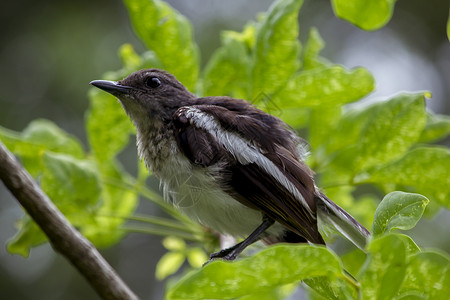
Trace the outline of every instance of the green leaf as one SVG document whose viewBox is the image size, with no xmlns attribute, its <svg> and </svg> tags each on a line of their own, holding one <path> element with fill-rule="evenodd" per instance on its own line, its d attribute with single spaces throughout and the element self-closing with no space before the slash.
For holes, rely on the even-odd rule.
<svg viewBox="0 0 450 300">
<path fill-rule="evenodd" d="M 69 155 L 79 158 L 84 156 L 83 148 L 80 141 L 73 136 L 64 131 L 51 121 L 43 119 L 38 119 L 31 122 L 24 130 L 22 134 L 22 139 L 32 144 L 42 146 L 46 150 L 59 153 L 63 153 Z"/>
<path fill-rule="evenodd" d="M 138 203 L 138 194 L 136 190 L 125 187 L 118 183 L 122 183 L 125 185 L 131 185 L 133 181 L 114 159 L 109 160 L 111 161 L 98 162 L 98 167 L 100 171 L 101 184 L 101 204 L 93 214 L 94 219 L 90 223 L 86 224 L 81 228 L 81 232 L 88 238 L 98 247 L 107 247 L 117 242 L 124 236 L 125 232 L 121 228 L 127 217 L 132 215 Z"/>
<path fill-rule="evenodd" d="M 414 241 L 409 236 L 402 234 L 396 234 L 397 237 L 403 240 L 404 244 L 405 242 L 407 256 L 417 253 L 421 251 L 420 249 Z"/>
<path fill-rule="evenodd" d="M 101 162 L 110 160 L 118 154 L 128 143 L 130 134 L 136 132 L 131 122 L 116 98 L 108 93 L 102 91 L 91 89 L 89 93 L 90 103 L 90 108 L 86 116 L 86 123 L 88 140 L 92 151 L 96 159 Z"/>
<path fill-rule="evenodd" d="M 321 296 L 320 299 L 334 299 L 338 300 L 343 299 L 348 299 L 350 300 L 358 298 L 355 291 L 348 282 L 340 278 L 334 280 L 330 280 L 330 278 L 321 276 L 322 277 L 317 277 L 304 279 L 304 283 L 308 285 L 314 293 L 313 295 L 317 294 Z"/>
<path fill-rule="evenodd" d="M 282 119 L 285 123 L 289 124 L 292 128 L 298 129 L 306 127 L 308 123 L 310 116 L 310 108 L 298 107 L 297 108 L 279 109 L 278 113 L 278 117 Z"/>
<path fill-rule="evenodd" d="M 442 147 L 419 147 L 408 152 L 401 158 L 355 178 L 355 182 L 361 182 L 395 185 L 414 187 L 414 191 L 424 195 L 432 200 L 435 200 L 450 209 L 450 190 L 446 187 L 450 186 L 450 149 Z"/>
<path fill-rule="evenodd" d="M 18 254 L 24 257 L 28 257 L 31 249 L 33 247 L 39 246 L 47 241 L 47 237 L 38 226 L 28 215 L 24 215 L 24 217 L 16 223 L 18 231 L 7 243 L 7 251 L 12 254 Z"/>
<path fill-rule="evenodd" d="M 132 45 L 130 44 L 123 44 L 119 49 L 119 56 L 124 67 L 116 71 L 112 71 L 106 72 L 102 77 L 107 80 L 111 80 L 115 81 L 124 78 L 128 76 L 132 73 L 142 69 L 154 68 L 165 69 L 162 63 L 153 51 L 149 50 L 140 55 L 136 53 Z"/>
<path fill-rule="evenodd" d="M 426 299 L 447 299 L 450 294 L 450 259 L 447 254 L 429 251 L 417 253 L 411 256 L 407 270 L 405 279 L 400 289 L 399 294 L 415 292 L 426 297 Z"/>
<path fill-rule="evenodd" d="M 138 69 L 142 64 L 142 59 L 135 51 L 132 45 L 130 44 L 123 44 L 119 49 L 119 55 L 122 61 L 122 63 L 124 67 L 128 72 L 132 72 Z"/>
<path fill-rule="evenodd" d="M 426 206 L 430 202 L 427 198 L 419 194 L 406 193 L 398 191 L 387 194 L 383 199 L 376 210 L 372 230 L 372 235 L 377 236 L 389 232 L 395 229 L 408 230 L 415 226 L 422 216 Z"/>
<path fill-rule="evenodd" d="M 296 285 L 294 284 L 288 284 L 271 290 L 259 293 L 248 295 L 241 297 L 237 298 L 240 300 L 280 300 L 287 299 L 290 294 L 292 294 L 295 289 Z"/>
<path fill-rule="evenodd" d="M 425 127 L 420 137 L 418 142 L 423 143 L 435 142 L 446 137 L 450 134 L 450 116 L 445 115 L 441 115 L 430 113 L 428 113 Z"/>
<path fill-rule="evenodd" d="M 21 133 L 12 131 L 0 126 L 0 138 L 9 150 L 20 156 L 25 167 L 34 177 L 41 173 L 43 166 L 42 167 L 41 155 L 46 151 L 51 151 L 57 153 L 63 153 L 78 158 L 84 157 L 84 151 L 80 142 L 73 136 L 65 132 L 51 121 L 43 119 L 38 119 L 31 122 Z"/>
<path fill-rule="evenodd" d="M 319 56 L 320 51 L 324 48 L 325 44 L 319 33 L 317 29 L 313 27 L 310 29 L 308 39 L 306 43 L 303 55 L 303 66 L 302 70 L 307 70 L 329 66 L 332 65 L 327 60 Z"/>
<path fill-rule="evenodd" d="M 376 30 L 382 27 L 388 23 L 392 16 L 396 0 L 331 0 L 335 14 L 339 17 L 365 30 Z"/>
<path fill-rule="evenodd" d="M 121 239 L 125 233 L 120 227 L 125 222 L 125 218 L 131 215 L 137 204 L 137 193 L 134 189 L 122 188 L 121 183 L 130 184 L 134 181 L 122 168 L 116 159 L 117 154 L 128 144 L 130 134 L 134 134 L 135 130 L 130 120 L 115 97 L 105 92 L 92 89 L 89 93 L 91 106 L 86 116 L 86 123 L 88 139 L 99 174 L 101 181 L 101 204 L 92 215 L 93 219 L 79 230 L 98 247 L 105 247 L 111 245 Z M 141 180 L 146 179 L 139 174 Z M 126 55 L 133 55 L 130 52 Z"/>
<path fill-rule="evenodd" d="M 418 139 L 425 124 L 425 98 L 423 93 L 416 94 L 400 94 L 387 101 L 379 102 L 359 108 L 352 109 L 343 115 L 336 129 L 331 135 L 325 150 L 333 158 L 328 167 L 333 171 L 340 172 L 327 174 L 330 178 L 337 177 L 344 181 L 347 175 L 349 181 L 360 171 L 400 158 Z"/>
<path fill-rule="evenodd" d="M 43 190 L 61 211 L 68 216 L 72 214 L 81 216 L 94 207 L 98 203 L 100 194 L 100 186 L 98 173 L 92 161 L 82 160 L 78 160 L 70 156 L 60 154 L 44 153 L 43 158 L 43 165 L 44 167 L 41 179 L 41 186 Z M 79 225 L 83 224 L 84 218 L 74 224 Z"/>
<path fill-rule="evenodd" d="M 246 98 L 248 94 L 250 70 L 250 51 L 248 40 L 254 36 L 255 29 L 253 24 L 247 25 L 242 33 L 228 31 L 222 32 L 222 45 L 219 49 L 215 51 L 205 68 L 203 83 L 203 92 L 205 96 L 228 96 L 238 98 Z"/>
<path fill-rule="evenodd" d="M 153 51 L 149 50 L 143 53 L 141 56 L 137 54 L 131 44 L 123 44 L 119 49 L 119 55 L 122 61 L 124 68 L 120 71 L 118 71 L 122 74 L 111 79 L 115 80 L 119 77 L 125 77 L 134 72 L 144 68 L 161 68 L 159 69 L 165 68 L 161 62 Z"/>
<path fill-rule="evenodd" d="M 298 73 L 287 84 L 276 96 L 276 100 L 279 104 L 281 108 L 306 107 L 341 105 L 359 100 L 373 90 L 374 86 L 374 80 L 372 75 L 364 68 L 356 68 L 349 70 L 337 65 L 335 65 L 325 68 L 314 69 Z"/>
<path fill-rule="evenodd" d="M 354 204 L 346 208 L 346 210 L 351 212 L 352 216 L 356 218 L 361 224 L 367 228 L 369 228 L 373 223 L 374 218 L 374 214 L 379 203 L 379 198 L 372 194 L 367 194 L 360 197 L 358 197 Z"/>
<path fill-rule="evenodd" d="M 91 221 L 90 214 L 99 201 L 100 189 L 98 174 L 92 161 L 84 160 L 80 160 L 68 155 L 54 153 L 48 152 L 44 152 L 42 156 L 42 175 L 40 178 L 40 182 L 42 189 L 74 226 L 81 227 L 87 225 Z M 24 256 L 28 256 L 30 249 L 45 242 L 47 238 L 37 225 L 26 214 L 19 224 L 19 231 L 8 243 L 8 251 L 19 254 Z"/>
<path fill-rule="evenodd" d="M 367 257 L 367 254 L 363 251 L 358 248 L 355 249 L 341 256 L 341 259 L 343 263 L 345 269 L 353 275 L 356 276 L 363 265 Z"/>
<path fill-rule="evenodd" d="M 171 236 L 164 238 L 162 242 L 164 247 L 168 250 L 173 251 L 184 251 L 186 248 L 186 244 L 183 239 Z"/>
<path fill-rule="evenodd" d="M 199 61 L 197 45 L 193 41 L 192 27 L 189 21 L 182 15 L 165 2 L 157 0 L 124 0 L 125 4 L 129 13 L 134 28 L 137 34 L 147 47 L 155 53 L 162 64 L 165 70 L 171 73 L 190 90 L 193 91 L 199 72 Z"/>
<path fill-rule="evenodd" d="M 447 36 L 450 42 L 450 8 L 449 10 L 449 16 L 447 22 Z"/>
<path fill-rule="evenodd" d="M 422 294 L 418 292 L 407 292 L 405 293 L 400 295 L 394 298 L 394 300 L 424 300 L 429 299 L 424 296 L 420 295 Z"/>
<path fill-rule="evenodd" d="M 258 24 L 256 39 L 253 54 L 253 61 L 251 73 L 252 83 L 248 99 L 252 100 L 258 97 L 262 94 L 270 96 L 280 88 L 284 86 L 289 79 L 299 68 L 300 43 L 298 39 L 298 13 L 304 0 L 278 0 L 272 4 L 261 23 Z"/>
<path fill-rule="evenodd" d="M 169 252 L 165 254 L 164 254 L 158 262 L 156 266 L 156 268 L 155 275 L 158 280 L 162 280 L 178 271 L 185 259 L 185 255 L 181 252 Z"/>
<path fill-rule="evenodd" d="M 312 108 L 311 110 L 309 126 L 309 137 L 308 141 L 314 151 L 313 150 L 314 159 L 319 161 L 327 159 L 321 155 L 325 155 L 324 151 L 317 150 L 328 142 L 329 138 L 329 133 L 335 129 L 337 125 L 342 114 L 342 106 L 332 106 L 322 105 Z"/>
<path fill-rule="evenodd" d="M 339 260 L 336 255 L 326 248 L 306 245 L 278 245 L 267 248 L 251 257 L 233 262 L 216 261 L 209 264 L 200 270 L 193 271 L 186 276 L 171 289 L 168 294 L 168 299 L 191 299 L 230 298 L 268 291 L 285 284 L 297 282 L 305 278 L 321 276 L 329 276 L 333 278 L 342 275 L 342 268 Z"/>
<path fill-rule="evenodd" d="M 187 258 L 190 265 L 194 268 L 199 268 L 201 267 L 208 261 L 209 257 L 208 257 L 203 249 L 198 247 L 197 247 L 189 249 L 187 254 Z"/>
<path fill-rule="evenodd" d="M 407 260 L 407 247 L 404 239 L 394 234 L 389 234 L 373 240 L 367 247 L 368 253 L 368 257 L 358 277 L 360 284 L 361 282 L 362 299 L 392 299 L 397 294 L 406 274 Z"/>
</svg>

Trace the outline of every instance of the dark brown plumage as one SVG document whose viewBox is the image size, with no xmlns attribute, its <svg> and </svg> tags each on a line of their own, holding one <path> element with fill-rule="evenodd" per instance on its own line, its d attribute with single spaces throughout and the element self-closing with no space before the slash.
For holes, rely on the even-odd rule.
<svg viewBox="0 0 450 300">
<path fill-rule="evenodd" d="M 137 129 L 137 142 L 139 153 L 149 167 L 161 180 L 166 199 L 192 218 L 220 232 L 242 237 L 248 236 L 244 241 L 231 248 L 212 255 L 213 258 L 221 257 L 232 260 L 248 245 L 261 238 L 269 242 L 308 242 L 326 244 L 318 230 L 318 217 L 334 226 L 362 249 L 369 232 L 348 214 L 319 191 L 314 184 L 313 173 L 302 160 L 305 153 L 304 141 L 300 138 L 281 120 L 256 108 L 247 101 L 225 97 L 211 97 L 197 98 L 171 75 L 161 70 L 150 69 L 136 72 L 120 82 L 96 81 L 92 84 L 118 97 Z"/>
</svg>

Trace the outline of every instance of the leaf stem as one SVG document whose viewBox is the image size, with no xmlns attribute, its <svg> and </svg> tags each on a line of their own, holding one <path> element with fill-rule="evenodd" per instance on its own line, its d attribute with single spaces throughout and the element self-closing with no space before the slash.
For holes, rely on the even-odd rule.
<svg viewBox="0 0 450 300">
<path fill-rule="evenodd" d="M 197 224 L 193 222 L 187 217 L 178 212 L 173 206 L 168 203 L 157 193 L 136 182 L 137 181 L 133 178 L 129 180 L 133 182 L 126 182 L 109 177 L 109 178 L 104 179 L 104 183 L 113 185 L 116 187 L 124 189 L 132 189 L 139 193 L 140 195 L 154 203 L 159 206 L 162 210 L 168 214 L 181 222 L 186 225 L 190 227 L 197 225 Z"/>
<path fill-rule="evenodd" d="M 355 277 L 346 270 L 344 269 L 342 274 L 342 278 L 355 288 L 359 295 L 359 293 L 361 286 L 359 282 L 357 281 Z"/>
<path fill-rule="evenodd" d="M 142 233 L 162 236 L 166 237 L 169 236 L 173 236 L 181 238 L 187 240 L 192 241 L 201 242 L 201 238 L 193 234 L 191 234 L 184 232 L 174 230 L 160 229 L 153 228 L 141 226 L 134 226 L 126 225 L 122 227 L 122 230 L 129 232 Z"/>
<path fill-rule="evenodd" d="M 150 217 L 142 215 L 132 215 L 134 216 L 129 216 L 125 218 L 132 221 L 135 221 L 142 222 L 146 223 L 174 229 L 190 233 L 196 233 L 198 232 L 200 228 L 199 226 L 194 226 L 197 228 L 195 228 L 178 223 L 172 220 L 159 217 L 152 216 Z"/>
</svg>

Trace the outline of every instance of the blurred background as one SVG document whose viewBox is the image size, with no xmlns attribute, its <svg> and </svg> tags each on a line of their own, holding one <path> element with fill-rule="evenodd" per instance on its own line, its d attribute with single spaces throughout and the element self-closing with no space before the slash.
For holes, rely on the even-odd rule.
<svg viewBox="0 0 450 300">
<path fill-rule="evenodd" d="M 37 118 L 48 118 L 86 143 L 84 128 L 84 114 L 89 105 L 87 94 L 90 80 L 101 79 L 104 72 L 118 69 L 122 66 L 116 52 L 123 43 L 132 43 L 139 54 L 145 49 L 134 35 L 124 6 L 120 0 L 41 1 L 17 0 L 2 3 L 0 25 L 2 29 L 0 48 L 0 125 L 20 132 L 31 121 Z M 434 98 L 428 102 L 428 108 L 438 113 L 450 114 L 450 46 L 445 32 L 449 9 L 449 0 L 403 0 L 396 4 L 394 15 L 388 25 L 375 32 L 365 32 L 334 16 L 329 0 L 305 0 L 300 16 L 300 39 L 304 42 L 311 26 L 316 26 L 327 44 L 321 55 L 332 61 L 349 67 L 364 66 L 376 77 L 376 89 L 370 98 L 386 97 L 401 91 L 430 90 Z M 5 242 L 15 234 L 15 223 L 23 214 L 22 209 L 1 184 L 0 194 L 0 299 L 99 299 L 89 285 L 63 258 L 55 254 L 48 244 L 33 249 L 29 258 L 11 255 L 5 251 Z M 241 30 L 243 25 L 270 6 L 271 0 L 240 0 L 178 1 L 166 1 L 191 20 L 204 64 L 219 45 L 221 30 Z M 109 249 L 102 249 L 102 253 L 134 291 L 143 299 L 162 299 L 164 284 L 154 278 L 155 264 L 165 251 L 158 236 L 131 234 L 119 244 Z M 432 220 L 423 219 L 411 233 L 418 244 L 450 251 L 450 238 L 443 240 L 450 225 L 450 213 L 443 210 Z M 136 151 L 132 144 L 121 156 L 125 165 L 135 166 Z M 158 214 L 152 205 L 142 200 L 138 210 L 145 213 Z"/>
</svg>

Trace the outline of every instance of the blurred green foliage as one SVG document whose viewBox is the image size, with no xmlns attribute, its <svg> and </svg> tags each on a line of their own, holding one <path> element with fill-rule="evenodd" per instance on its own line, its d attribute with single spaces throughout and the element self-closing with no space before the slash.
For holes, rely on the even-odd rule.
<svg viewBox="0 0 450 300">
<path fill-rule="evenodd" d="M 352 251 L 341 258 L 328 248 L 305 245 L 276 245 L 247 258 L 233 262 L 213 262 L 198 270 L 206 257 L 203 249 L 186 244 L 185 240 L 200 242 L 211 247 L 217 242 L 214 234 L 191 221 L 164 202 L 157 193 L 144 187 L 148 174 L 141 162 L 137 162 L 138 174 L 128 174 L 116 157 L 128 144 L 135 131 L 124 111 L 111 95 L 95 90 L 89 91 L 90 107 L 86 116 L 87 150 L 78 140 L 49 121 L 36 119 L 22 132 L 16 132 L 0 127 L 0 138 L 20 159 L 33 176 L 40 181 L 42 188 L 75 226 L 97 246 L 106 247 L 118 242 L 130 231 L 165 235 L 164 245 L 169 252 L 163 256 L 157 267 L 156 277 L 161 280 L 176 272 L 186 259 L 194 269 L 168 289 L 167 297 L 173 299 L 229 298 L 256 299 L 284 299 L 301 279 L 307 284 L 312 298 L 353 299 L 361 295 L 365 298 L 404 299 L 411 297 L 423 299 L 442 299 L 449 294 L 450 278 L 449 258 L 447 254 L 420 248 L 408 236 L 392 231 L 412 229 L 421 217 L 429 201 L 436 206 L 450 208 L 450 152 L 448 148 L 428 144 L 450 134 L 449 117 L 425 112 L 425 103 L 428 92 L 402 93 L 384 101 L 371 104 L 346 105 L 366 97 L 374 89 L 374 78 L 365 68 L 347 69 L 321 58 L 320 51 L 325 45 L 317 30 L 312 28 L 303 50 L 298 38 L 298 13 L 302 4 L 301 0 L 278 0 L 263 14 L 245 26 L 242 32 L 225 31 L 222 36 L 222 43 L 201 72 L 197 46 L 193 40 L 190 22 L 166 3 L 161 1 L 125 0 L 136 33 L 149 50 L 141 54 L 136 53 L 131 45 L 125 44 L 119 51 L 124 66 L 121 70 L 106 73 L 104 78 L 116 80 L 142 68 L 155 67 L 169 71 L 197 95 L 226 95 L 247 99 L 266 111 L 277 115 L 296 129 L 305 132 L 307 140 L 311 141 L 312 154 L 308 162 L 318 173 L 318 183 L 332 199 L 356 216 L 366 226 L 372 226 L 373 237 L 367 247 L 367 254 L 359 250 Z M 344 2 L 332 1 L 337 14 L 368 30 L 379 28 L 391 17 L 394 1 L 370 1 L 371 5 L 362 7 L 359 1 Z M 26 216 L 19 222 L 19 231 L 8 243 L 8 251 L 26 256 L 31 248 L 47 240 L 31 219 Z M 139 195 L 152 201 L 173 218 L 134 215 Z M 373 186 L 376 192 L 361 197 L 354 191 L 361 184 Z M 388 194 L 378 206 L 377 196 L 380 190 Z M 135 226 L 126 221 L 138 222 Z"/>
<path fill-rule="evenodd" d="M 391 18 L 393 13 L 396 0 L 332 0 L 331 2 L 336 15 L 341 18 L 365 30 L 375 30 L 380 28 L 387 24 L 387 23 Z"/>
</svg>

